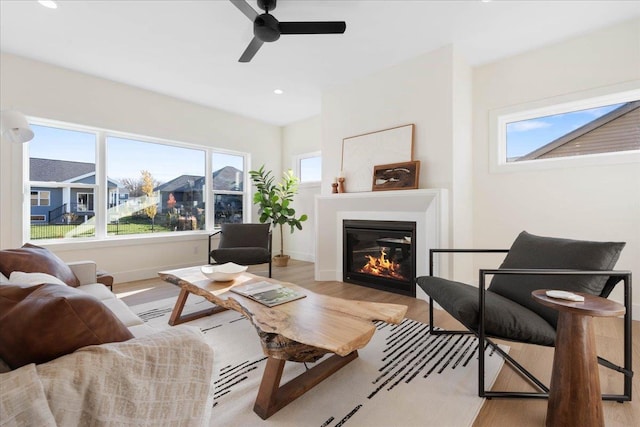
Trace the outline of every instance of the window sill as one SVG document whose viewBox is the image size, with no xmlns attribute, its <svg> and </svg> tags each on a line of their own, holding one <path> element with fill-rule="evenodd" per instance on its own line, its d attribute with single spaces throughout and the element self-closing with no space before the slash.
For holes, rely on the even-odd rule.
<svg viewBox="0 0 640 427">
<path fill-rule="evenodd" d="M 206 238 L 215 231 L 199 230 L 199 231 L 172 233 L 158 233 L 151 235 L 132 235 L 106 238 L 104 239 L 94 239 L 88 238 L 84 239 L 50 240 L 33 240 L 28 242 L 38 246 L 54 249 L 57 251 L 76 250 L 90 248 L 102 248 L 130 246 L 143 246 L 148 245 L 159 240 L 176 242 L 193 241 L 201 241 Z"/>
</svg>

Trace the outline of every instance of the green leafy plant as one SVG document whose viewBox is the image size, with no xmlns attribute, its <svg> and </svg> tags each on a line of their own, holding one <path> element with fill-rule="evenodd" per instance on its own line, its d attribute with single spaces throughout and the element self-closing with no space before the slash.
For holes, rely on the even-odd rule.
<svg viewBox="0 0 640 427">
<path fill-rule="evenodd" d="M 253 200 L 254 204 L 258 205 L 260 216 L 259 221 L 262 223 L 271 222 L 274 228 L 279 225 L 280 235 L 280 257 L 284 257 L 283 236 L 283 225 L 290 225 L 292 234 L 296 228 L 302 230 L 302 223 L 308 219 L 307 215 L 303 214 L 296 218 L 296 210 L 291 206 L 295 194 L 297 194 L 298 186 L 298 179 L 290 169 L 284 173 L 280 182 L 275 182 L 275 178 L 272 174 L 272 171 L 265 171 L 263 164 L 258 170 L 249 171 L 251 179 L 258 189 L 254 195 Z"/>
</svg>

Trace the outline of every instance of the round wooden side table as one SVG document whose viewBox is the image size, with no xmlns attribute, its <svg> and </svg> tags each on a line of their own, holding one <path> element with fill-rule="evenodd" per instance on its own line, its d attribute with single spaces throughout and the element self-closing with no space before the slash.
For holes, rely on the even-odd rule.
<svg viewBox="0 0 640 427">
<path fill-rule="evenodd" d="M 545 290 L 532 291 L 532 297 L 538 302 L 559 311 L 552 374 L 546 420 L 546 426 L 577 426 L 586 427 L 604 426 L 604 421 L 594 332 L 592 324 L 592 317 L 613 317 L 625 314 L 624 306 L 616 302 L 600 297 L 583 293 L 576 293 L 585 297 L 583 302 L 577 302 L 548 297 Z"/>
</svg>

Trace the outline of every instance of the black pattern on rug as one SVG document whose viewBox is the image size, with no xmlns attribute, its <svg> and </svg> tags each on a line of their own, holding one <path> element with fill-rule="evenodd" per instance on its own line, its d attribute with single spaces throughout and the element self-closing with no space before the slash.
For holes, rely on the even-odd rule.
<svg viewBox="0 0 640 427">
<path fill-rule="evenodd" d="M 385 339 L 386 344 L 380 360 L 379 376 L 371 380 L 372 389 L 367 395 L 367 399 L 372 400 L 380 392 L 390 392 L 403 382 L 408 383 L 415 380 L 427 380 L 432 374 L 440 375 L 447 369 L 457 369 L 466 368 L 471 361 L 477 359 L 478 351 L 478 339 L 471 335 L 434 335 L 429 332 L 429 325 L 409 319 L 405 319 L 398 326 L 379 321 L 374 322 L 378 333 L 386 328 L 388 335 Z M 261 357 L 253 360 L 246 360 L 234 365 L 228 365 L 220 370 L 220 377 L 215 381 L 214 406 L 219 398 L 233 391 L 233 387 L 249 379 L 251 374 L 261 377 L 267 357 Z M 331 416 L 320 427 L 334 426 L 338 427 L 346 424 L 353 415 L 364 406 L 361 402 L 348 413 L 341 417 Z M 208 328 L 200 328 L 205 335 L 208 330 L 223 326 L 223 324 L 217 324 Z M 239 317 L 226 323 L 233 323 L 245 318 Z M 494 351 L 490 351 L 486 357 L 494 357 Z M 338 419 L 336 425 L 332 423 Z"/>
<path fill-rule="evenodd" d="M 326 427 L 351 426 L 385 426 L 400 422 L 405 426 L 436 425 L 471 425 L 483 399 L 477 398 L 477 375 L 478 339 L 472 335 L 457 335 L 431 334 L 427 324 L 405 318 L 398 326 L 379 321 L 374 322 L 376 330 L 371 342 L 359 352 L 359 357 L 300 398 L 306 402 L 293 402 L 275 415 L 278 423 L 290 427 L 301 425 L 314 425 Z M 259 337 L 250 333 L 256 329 L 238 312 L 227 311 L 216 315 L 204 317 L 186 324 L 198 327 L 214 350 L 214 360 L 218 360 L 213 386 L 213 412 L 211 426 L 260 426 L 263 422 L 251 410 L 268 359 L 259 349 Z M 176 300 L 167 300 L 155 305 L 147 304 L 136 313 L 153 327 L 165 328 Z M 286 365 L 282 384 L 315 364 L 291 363 Z M 486 353 L 487 366 L 493 365 L 493 373 L 486 375 L 494 377 L 502 364 L 502 358 L 489 349 Z M 187 305 L 186 312 L 200 311 L 204 307 L 194 301 Z M 447 409 L 445 401 L 455 395 L 456 403 Z M 438 393 L 425 401 L 421 396 L 428 395 L 430 390 Z M 237 412 L 229 412 L 229 404 L 241 410 Z M 459 408 L 460 401 L 466 402 L 465 409 Z M 326 388 L 332 380 L 334 388 Z M 390 413 L 383 408 L 394 408 Z"/>
</svg>

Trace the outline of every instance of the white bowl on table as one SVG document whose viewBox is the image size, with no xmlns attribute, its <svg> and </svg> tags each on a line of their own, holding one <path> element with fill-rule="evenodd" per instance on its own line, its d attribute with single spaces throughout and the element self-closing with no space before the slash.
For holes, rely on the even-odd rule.
<svg viewBox="0 0 640 427">
<path fill-rule="evenodd" d="M 207 265 L 201 266 L 201 272 L 208 278 L 215 281 L 231 281 L 237 278 L 241 274 L 247 270 L 248 266 L 242 266 L 231 262 L 223 264 L 217 265 Z"/>
</svg>

